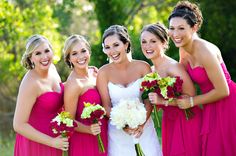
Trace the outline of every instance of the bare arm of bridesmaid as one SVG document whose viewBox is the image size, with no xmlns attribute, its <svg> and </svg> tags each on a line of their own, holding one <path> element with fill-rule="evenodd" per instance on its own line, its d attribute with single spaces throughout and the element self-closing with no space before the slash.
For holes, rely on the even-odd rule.
<svg viewBox="0 0 236 156">
<path fill-rule="evenodd" d="M 107 67 L 106 65 L 102 67 L 99 70 L 97 78 L 97 82 L 96 85 L 100 95 L 101 96 L 102 104 L 106 111 L 106 115 L 109 119 L 110 118 L 111 104 L 111 100 L 109 95 L 108 86 L 108 76 Z"/>
<path fill-rule="evenodd" d="M 60 136 L 56 138 L 53 138 L 37 130 L 28 123 L 29 117 L 31 113 L 32 109 L 37 97 L 41 94 L 39 90 L 39 86 L 35 82 L 35 80 L 32 80 L 32 77 L 26 75 L 22 81 L 19 90 L 16 107 L 13 123 L 14 130 L 18 133 L 33 141 L 49 146 L 60 149 L 65 150 L 65 147 L 63 147 L 63 144 L 67 142 L 67 138 L 61 138 Z"/>
<path fill-rule="evenodd" d="M 209 45 L 206 46 L 201 43 L 198 46 L 198 51 L 205 52 L 203 53 L 198 53 L 196 52 L 195 56 L 198 61 L 197 63 L 201 65 L 205 70 L 209 79 L 214 87 L 213 88 L 213 89 L 208 92 L 207 93 L 196 96 L 193 97 L 193 101 L 194 105 L 205 104 L 211 103 L 221 99 L 229 95 L 229 89 L 222 69 L 220 63 L 224 61 L 221 57 L 219 49 L 215 46 Z M 190 101 L 188 97 L 187 99 L 182 99 L 178 100 L 178 103 L 185 105 L 189 105 Z"/>
</svg>

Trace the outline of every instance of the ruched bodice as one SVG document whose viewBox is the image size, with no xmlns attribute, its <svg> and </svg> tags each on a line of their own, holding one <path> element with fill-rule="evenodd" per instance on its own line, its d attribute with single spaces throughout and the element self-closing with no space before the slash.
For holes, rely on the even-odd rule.
<svg viewBox="0 0 236 156">
<path fill-rule="evenodd" d="M 236 84 L 232 81 L 229 73 L 224 63 L 220 64 L 227 82 L 230 94 L 226 97 L 210 103 L 203 105 L 203 122 L 201 131 L 202 139 L 202 156 L 207 156 L 212 155 L 217 156 L 221 156 L 225 155 L 230 156 L 235 156 L 236 154 L 235 143 L 236 145 L 236 88 Z M 194 82 L 198 84 L 200 88 L 202 93 L 207 93 L 215 88 L 209 79 L 206 71 L 203 67 L 199 67 L 191 68 L 190 64 L 188 64 L 187 69 L 190 76 Z"/>
<path fill-rule="evenodd" d="M 202 92 L 205 93 L 209 91 L 214 88 L 211 82 L 208 77 L 206 72 L 204 68 L 199 66 L 197 67 L 191 68 L 190 64 L 188 64 L 188 72 L 191 78 L 194 82 L 198 84 Z M 229 72 L 228 72 L 226 67 L 224 63 L 221 63 L 221 66 L 228 84 L 231 83 L 232 80 L 231 79 Z"/>
<path fill-rule="evenodd" d="M 104 153 L 99 153 L 99 149 L 97 139 L 97 137 L 91 134 L 87 133 L 75 132 L 70 139 L 69 154 L 69 156 L 96 156 L 107 156 L 107 120 L 108 119 L 104 118 L 100 121 L 101 123 L 101 136 L 106 152 Z M 101 99 L 97 89 L 95 88 L 88 88 L 90 89 L 86 90 L 83 94 L 78 97 L 77 107 L 76 114 L 76 120 L 85 125 L 91 125 L 88 120 L 84 119 L 81 119 L 81 115 L 84 108 L 84 102 L 94 104 L 100 104 L 101 106 Z"/>
<path fill-rule="evenodd" d="M 29 124 L 37 130 L 41 132 L 50 136 L 54 137 L 50 123 L 51 121 L 57 114 L 61 109 L 63 105 L 63 99 L 64 87 L 62 83 L 60 83 L 61 91 L 59 92 L 49 91 L 51 92 L 46 92 L 42 94 L 37 98 L 35 103 L 33 106 L 31 113 L 29 117 Z M 31 155 L 38 156 L 60 156 L 62 155 L 62 151 L 33 141 L 28 139 L 25 137 L 17 133 L 16 137 L 16 141 L 15 145 L 14 156 L 33 156 Z"/>
<path fill-rule="evenodd" d="M 141 83 L 141 79 L 137 79 L 137 80 L 130 83 L 126 86 L 120 85 L 122 84 L 115 84 L 111 82 L 108 83 L 108 85 L 109 93 L 112 105 L 113 106 L 115 106 L 120 100 L 121 99 L 138 98 L 140 99 L 140 93 L 139 88 Z M 118 93 L 120 94 L 117 94 Z"/>
</svg>

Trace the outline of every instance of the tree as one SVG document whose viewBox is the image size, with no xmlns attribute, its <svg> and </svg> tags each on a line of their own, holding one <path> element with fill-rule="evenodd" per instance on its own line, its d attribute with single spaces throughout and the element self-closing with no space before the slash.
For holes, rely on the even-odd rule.
<svg viewBox="0 0 236 156">
<path fill-rule="evenodd" d="M 29 3 L 26 1 L 25 3 L 21 2 L 19 6 L 18 3 L 12 3 L 8 1 L 0 1 L 0 60 L 1 64 L 0 69 L 0 105 L 2 111 L 13 111 L 16 99 L 16 96 L 19 84 L 25 72 L 24 68 L 20 64 L 21 57 L 24 51 L 27 38 L 34 34 L 41 34 L 47 37 L 51 41 L 54 48 L 55 56 L 55 61 L 59 61 L 61 54 L 62 44 L 60 44 L 62 36 L 56 31 L 57 25 L 57 21 L 52 18 L 53 11 L 47 3 L 42 1 L 37 0 Z"/>
<path fill-rule="evenodd" d="M 235 53 L 236 49 L 235 45 L 236 39 L 235 40 L 236 32 L 234 27 L 236 24 L 236 12 L 234 11 L 236 6 L 236 2 L 232 0 L 225 1 L 217 0 L 209 0 L 207 1 L 201 1 L 200 4 L 204 19 L 204 21 L 200 33 L 201 31 L 201 36 L 205 39 L 206 39 L 213 43 L 219 47 L 222 53 L 222 55 L 230 73 L 233 79 L 236 80 L 236 68 Z"/>
</svg>

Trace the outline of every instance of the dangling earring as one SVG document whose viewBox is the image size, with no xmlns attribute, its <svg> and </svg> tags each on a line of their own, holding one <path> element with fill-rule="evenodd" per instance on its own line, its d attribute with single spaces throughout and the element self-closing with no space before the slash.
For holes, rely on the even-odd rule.
<svg viewBox="0 0 236 156">
<path fill-rule="evenodd" d="M 35 67 L 35 66 L 34 62 L 31 62 L 31 68 L 34 69 Z"/>
<path fill-rule="evenodd" d="M 130 53 L 128 51 L 128 48 L 126 48 L 125 52 L 126 50 L 126 53 Z"/>
<path fill-rule="evenodd" d="M 73 64 L 69 61 L 69 68 L 72 69 L 73 68 Z"/>
<path fill-rule="evenodd" d="M 109 61 L 109 57 L 107 57 L 106 61 Z"/>
</svg>

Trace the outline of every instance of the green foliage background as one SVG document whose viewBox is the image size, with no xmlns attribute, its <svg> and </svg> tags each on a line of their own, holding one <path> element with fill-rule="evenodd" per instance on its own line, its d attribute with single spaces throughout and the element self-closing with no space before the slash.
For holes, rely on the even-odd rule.
<svg viewBox="0 0 236 156">
<path fill-rule="evenodd" d="M 64 82 L 70 71 L 64 63 L 62 51 L 65 39 L 72 34 L 80 34 L 86 36 L 92 46 L 92 55 L 91 64 L 100 67 L 107 62 L 105 53 L 103 55 L 101 44 L 101 36 L 106 28 L 113 24 L 120 24 L 127 27 L 131 36 L 133 49 L 133 58 L 138 59 L 146 60 L 141 51 L 139 37 L 143 25 L 153 23 L 159 21 L 168 26 L 167 19 L 177 0 L 86 0 L 33 0 L 1 0 L 0 3 L 0 119 L 0 143 L 2 136 L 7 136 L 12 128 L 12 120 L 14 112 L 16 100 L 19 84 L 26 71 L 20 64 L 21 57 L 24 52 L 27 38 L 34 34 L 41 34 L 47 37 L 51 42 L 54 48 L 55 55 L 54 62 Z M 215 44 L 220 48 L 225 61 L 230 72 L 233 80 L 236 80 L 236 63 L 235 58 L 236 47 L 234 46 L 236 41 L 236 32 L 234 27 L 236 24 L 236 13 L 234 10 L 236 7 L 236 2 L 233 0 L 221 1 L 223 0 L 210 0 L 204 1 L 196 0 L 195 2 L 199 3 L 204 16 L 204 22 L 200 32 L 201 37 L 206 39 Z M 178 60 L 178 51 L 171 42 L 170 47 L 166 54 Z"/>
</svg>

